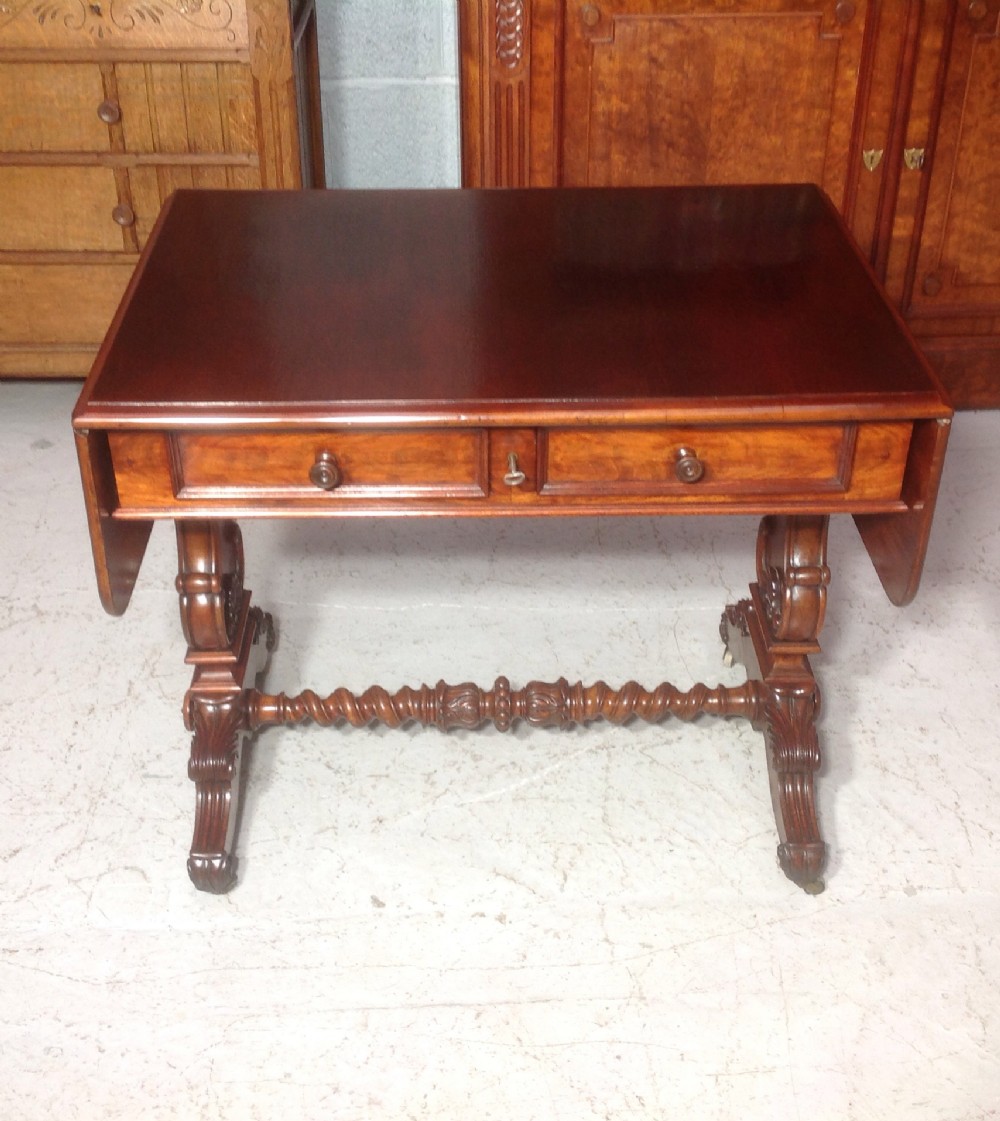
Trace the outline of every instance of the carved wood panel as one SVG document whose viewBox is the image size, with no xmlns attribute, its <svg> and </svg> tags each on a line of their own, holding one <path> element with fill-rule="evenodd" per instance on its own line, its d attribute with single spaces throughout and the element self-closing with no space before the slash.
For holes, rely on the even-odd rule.
<svg viewBox="0 0 1000 1121">
<path fill-rule="evenodd" d="M 100 4 L 87 0 L 0 0 L 0 48 L 48 49 L 59 50 L 99 47 L 121 50 L 169 47 L 174 50 L 181 49 L 247 50 L 249 46 L 245 0 L 105 0 Z"/>
<path fill-rule="evenodd" d="M 845 194 L 867 14 L 867 4 L 781 2 L 699 3 L 652 0 L 609 0 L 591 4 L 566 3 L 561 178 L 567 185 L 605 185 L 732 183 L 752 181 L 819 182 L 840 202 Z"/>
</svg>

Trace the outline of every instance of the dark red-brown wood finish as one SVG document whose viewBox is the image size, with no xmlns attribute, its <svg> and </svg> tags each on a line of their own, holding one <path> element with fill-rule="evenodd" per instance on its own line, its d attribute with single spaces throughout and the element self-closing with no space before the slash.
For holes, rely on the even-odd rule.
<svg viewBox="0 0 1000 1121">
<path fill-rule="evenodd" d="M 801 885 L 817 890 L 825 854 L 814 805 L 818 692 L 807 657 L 817 651 L 826 598 L 826 526 L 830 513 L 852 513 L 891 600 L 906 603 L 919 581 L 951 417 L 949 402 L 823 194 L 812 186 L 677 189 L 274 193 L 180 192 L 166 207 L 74 413 L 99 586 L 107 610 L 125 610 L 153 519 L 177 522 L 182 616 L 195 676 L 184 711 L 194 735 L 190 770 L 199 794 L 190 872 L 198 886 L 222 891 L 233 882 L 240 739 L 263 726 L 300 720 L 509 726 L 516 718 L 537 724 L 715 714 L 744 716 L 765 733 L 784 869 Z M 739 690 L 540 683 L 513 690 L 504 677 L 490 691 L 471 685 L 289 697 L 256 691 L 272 627 L 244 592 L 239 517 L 545 516 L 593 514 L 758 513 L 762 519 L 751 598 L 726 610 L 722 631 L 729 653 L 748 667 L 749 682 Z"/>
</svg>

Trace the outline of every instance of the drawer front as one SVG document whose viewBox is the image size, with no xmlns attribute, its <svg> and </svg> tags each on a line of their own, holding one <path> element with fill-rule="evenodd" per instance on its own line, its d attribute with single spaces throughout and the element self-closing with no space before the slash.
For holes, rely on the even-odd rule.
<svg viewBox="0 0 1000 1121">
<path fill-rule="evenodd" d="M 842 495 L 860 500 L 898 500 L 909 446 L 910 423 L 689 427 L 599 429 L 587 428 L 553 428 L 546 433 L 539 454 L 539 493 L 543 496 L 571 498 L 669 498 L 694 504 L 715 500 L 722 502 L 768 496 L 798 498 Z"/>
<path fill-rule="evenodd" d="M 144 509 L 169 508 L 182 509 L 185 503 L 230 505 L 268 503 L 314 506 L 333 512 L 358 503 L 486 498 L 488 484 L 487 443 L 485 431 L 475 429 L 409 431 L 343 430 L 258 434 L 211 433 L 181 434 L 111 432 L 109 438 L 122 506 Z"/>
<path fill-rule="evenodd" d="M 338 514 L 419 511 L 444 513 L 707 512 L 796 509 L 887 509 L 900 502 L 912 426 L 909 422 L 788 426 L 505 429 L 337 429 L 294 432 L 110 431 L 109 440 L 123 512 L 135 515 L 213 512 Z"/>
<path fill-rule="evenodd" d="M 0 251 L 91 251 L 122 252 L 126 247 L 123 237 L 123 227 L 114 221 L 119 199 L 114 172 L 111 168 L 79 166 L 0 166 Z M 132 219 L 128 211 L 118 211 L 126 224 Z"/>
<path fill-rule="evenodd" d="M 0 346 L 39 348 L 51 345 L 60 347 L 97 346 L 103 338 L 133 271 L 133 260 L 118 264 L 87 265 L 83 264 L 0 264 Z M 9 356 L 0 368 L 14 369 L 14 358 Z"/>
<path fill-rule="evenodd" d="M 184 3 L 151 5 L 140 0 L 117 0 L 113 3 L 91 3 L 80 0 L 52 0 L 44 5 L 14 0 L 13 4 L 0 4 L 0 49 L 25 49 L 126 51 L 143 49 L 162 50 L 167 43 L 171 50 L 200 49 L 230 53 L 249 49 L 246 0 L 227 0 L 223 3 Z"/>
<path fill-rule="evenodd" d="M 100 67 L 95 63 L 3 63 L 0 67 L 0 151 L 18 153 L 53 152 L 101 153 L 111 149 L 109 126 L 97 114 L 106 97 Z"/>
<path fill-rule="evenodd" d="M 257 148 L 254 88 L 249 66 L 241 63 L 186 63 L 117 63 L 114 68 L 121 127 L 125 150 L 131 154 L 244 155 L 255 153 Z"/>
</svg>

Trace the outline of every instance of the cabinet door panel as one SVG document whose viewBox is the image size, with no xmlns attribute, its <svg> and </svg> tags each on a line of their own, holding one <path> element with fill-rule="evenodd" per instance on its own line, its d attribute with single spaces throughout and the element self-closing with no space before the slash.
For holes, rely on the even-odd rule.
<svg viewBox="0 0 1000 1121">
<path fill-rule="evenodd" d="M 0 67 L 0 152 L 105 152 L 110 150 L 109 128 L 96 114 L 105 97 L 100 67 L 94 64 L 46 63 L 4 63 Z"/>
<path fill-rule="evenodd" d="M 725 4 L 654 0 L 609 0 L 603 4 L 565 4 L 565 81 L 561 142 L 563 181 L 569 184 L 686 184 L 767 181 L 822 183 L 838 202 L 844 199 L 868 5 L 772 0 Z"/>
<path fill-rule="evenodd" d="M 0 251 L 122 251 L 124 247 L 121 227 L 115 223 L 113 216 L 118 200 L 114 170 L 102 167 L 0 166 Z"/>
<path fill-rule="evenodd" d="M 968 8 L 985 14 L 974 20 L 963 6 L 956 16 L 940 116 L 930 157 L 930 178 L 909 313 L 920 317 L 1000 315 L 1000 198 L 995 159 L 1000 144 L 1000 0 Z"/>
<path fill-rule="evenodd" d="M 122 110 L 122 124 L 126 148 L 130 153 L 185 154 L 246 154 L 256 151 L 256 128 L 252 80 L 248 67 L 236 64 L 218 63 L 117 64 L 115 71 Z"/>
</svg>

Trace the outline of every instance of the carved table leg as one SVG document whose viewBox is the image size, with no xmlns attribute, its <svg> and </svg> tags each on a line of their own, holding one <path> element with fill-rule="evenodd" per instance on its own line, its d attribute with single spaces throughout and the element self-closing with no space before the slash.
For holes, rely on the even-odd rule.
<svg viewBox="0 0 1000 1121">
<path fill-rule="evenodd" d="M 193 734 L 188 771 L 197 788 L 194 834 L 188 864 L 189 877 L 198 889 L 219 893 L 227 891 L 236 880 L 235 846 L 239 819 L 241 757 L 248 730 L 246 714 L 246 692 L 263 672 L 274 641 L 270 616 L 250 606 L 250 593 L 243 588 L 243 551 L 239 527 L 233 522 L 192 521 L 176 523 L 179 569 L 177 580 L 182 625 L 188 644 L 187 662 L 195 667 L 192 682 L 184 702 L 185 725 Z"/>
<path fill-rule="evenodd" d="M 807 656 L 819 651 L 818 638 L 823 622 L 830 573 L 826 563 L 828 518 L 824 516 L 764 517 L 757 536 L 757 582 L 750 586 L 751 598 L 726 609 L 721 628 L 728 655 L 745 665 L 751 679 L 760 679 L 765 689 L 763 716 L 758 728 L 764 733 L 772 795 L 779 838 L 778 857 L 785 874 L 811 894 L 823 891 L 822 875 L 827 849 L 821 838 L 816 810 L 815 779 L 821 760 L 816 724 L 821 699 Z"/>
</svg>

